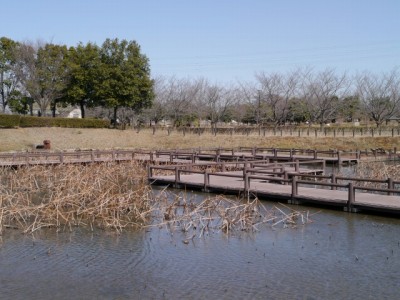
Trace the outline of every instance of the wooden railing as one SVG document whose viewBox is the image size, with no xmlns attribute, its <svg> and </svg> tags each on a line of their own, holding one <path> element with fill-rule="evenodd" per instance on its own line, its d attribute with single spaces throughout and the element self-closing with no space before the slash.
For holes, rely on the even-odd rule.
<svg viewBox="0 0 400 300">
<path fill-rule="evenodd" d="M 145 159 L 150 161 L 163 160 L 173 163 L 177 160 L 184 160 L 190 163 L 194 163 L 201 160 L 218 161 L 255 161 L 259 160 L 270 161 L 287 160 L 287 161 L 324 159 L 328 162 L 338 162 L 339 164 L 345 161 L 357 161 L 363 157 L 372 157 L 394 158 L 398 158 L 397 149 L 385 150 L 380 149 L 372 150 L 341 151 L 335 150 L 293 149 L 250 147 L 239 147 L 237 148 L 205 148 L 162 150 L 147 150 L 139 149 L 117 150 L 89 150 L 63 151 L 55 152 L 46 150 L 34 152 L 26 152 L 0 153 L 0 166 L 34 164 L 43 164 L 82 163 L 106 161 L 141 159 Z"/>
<path fill-rule="evenodd" d="M 158 166 L 152 165 L 148 166 L 148 176 L 150 181 L 163 179 L 154 175 L 155 170 L 159 170 L 168 171 L 173 177 L 174 186 L 178 187 L 183 184 L 188 184 L 199 187 L 205 191 L 213 190 L 213 185 L 210 181 L 210 176 L 237 178 L 243 179 L 243 185 L 240 189 L 245 193 L 250 193 L 251 189 L 251 182 L 254 180 L 262 180 L 268 182 L 274 182 L 286 185 L 291 185 L 291 192 L 290 196 L 293 201 L 302 196 L 299 193 L 299 186 L 314 186 L 316 193 L 323 187 L 327 190 L 335 190 L 340 189 L 347 192 L 346 206 L 348 211 L 352 211 L 354 205 L 356 200 L 356 190 L 362 190 L 373 194 L 400 195 L 400 189 L 394 188 L 400 185 L 400 181 L 396 181 L 390 178 L 384 180 L 336 176 L 333 174 L 328 176 L 326 175 L 303 174 L 299 172 L 301 164 L 319 164 L 324 163 L 319 160 L 310 161 L 276 164 L 278 163 L 271 164 L 264 161 L 212 163 L 205 165 L 192 164 L 186 165 L 164 166 Z M 181 174 L 203 174 L 203 181 L 196 183 L 189 183 L 181 180 Z M 221 171 L 226 170 L 229 164 L 231 168 L 233 164 L 239 172 L 233 173 L 210 171 L 209 168 L 219 169 Z M 377 183 L 386 185 L 386 188 L 357 185 L 357 182 L 370 183 Z M 287 166 L 295 166 L 295 170 L 288 172 Z M 312 180 L 305 180 L 305 178 L 312 178 Z M 207 168 L 202 171 L 198 168 Z M 338 183 L 339 180 L 346 183 Z"/>
</svg>

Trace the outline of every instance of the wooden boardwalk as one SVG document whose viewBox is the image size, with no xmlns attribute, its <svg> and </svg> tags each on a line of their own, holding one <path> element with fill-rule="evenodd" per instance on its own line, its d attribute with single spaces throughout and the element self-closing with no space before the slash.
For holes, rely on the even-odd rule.
<svg viewBox="0 0 400 300">
<path fill-rule="evenodd" d="M 396 150 L 389 150 L 383 153 L 378 153 L 376 150 L 373 155 L 367 151 L 349 151 L 345 152 L 335 150 L 321 151 L 306 149 L 255 148 L 245 147 L 238 148 L 207 148 L 163 150 L 130 149 L 114 150 L 83 150 L 61 151 L 52 151 L 48 150 L 4 153 L 0 153 L 0 167 L 17 167 L 27 165 L 51 165 L 71 163 L 86 163 L 136 160 L 145 161 L 151 163 L 199 163 L 212 161 L 220 162 L 256 161 L 261 160 L 269 162 L 288 162 L 318 160 L 322 160 L 327 164 L 353 164 L 364 158 L 370 159 L 371 157 L 376 159 L 379 157 L 392 159 L 397 157 Z"/>
<path fill-rule="evenodd" d="M 209 192 L 239 195 L 246 195 L 263 199 L 288 202 L 294 204 L 306 204 L 321 205 L 329 207 L 338 207 L 350 212 L 367 211 L 384 212 L 394 214 L 400 214 L 400 189 L 394 187 L 400 187 L 400 182 L 390 180 L 382 181 L 378 180 L 317 175 L 312 175 L 307 172 L 302 173 L 289 168 L 285 168 L 286 176 L 284 172 L 275 172 L 257 167 L 249 167 L 242 171 L 226 172 L 213 172 L 189 170 L 183 167 L 168 168 L 159 166 L 149 166 L 149 182 L 153 184 L 168 185 L 178 188 L 193 189 Z M 382 188 L 367 188 L 356 184 L 365 181 L 377 182 L 386 186 Z M 174 173 L 169 175 L 157 175 L 156 169 Z"/>
</svg>

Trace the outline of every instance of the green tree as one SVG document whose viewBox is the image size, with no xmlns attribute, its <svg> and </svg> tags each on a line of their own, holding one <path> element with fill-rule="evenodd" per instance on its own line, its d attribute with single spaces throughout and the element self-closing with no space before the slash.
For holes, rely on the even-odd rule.
<svg viewBox="0 0 400 300">
<path fill-rule="evenodd" d="M 9 104 L 9 102 L 12 96 L 17 90 L 18 81 L 13 69 L 15 63 L 15 59 L 14 54 L 17 43 L 10 39 L 5 37 L 1 37 L 0 40 L 0 95 L 1 111 L 4 113 Z"/>
<path fill-rule="evenodd" d="M 77 47 L 71 47 L 69 50 L 68 61 L 69 59 L 70 74 L 68 83 L 66 87 L 65 95 L 65 99 L 62 99 L 67 103 L 73 105 L 79 105 L 83 119 L 85 116 L 85 107 L 93 107 L 97 104 L 96 100 L 97 100 L 95 93 L 95 86 L 97 82 L 97 76 L 100 65 L 100 58 L 99 47 L 91 43 L 84 45 L 79 43 Z"/>
<path fill-rule="evenodd" d="M 150 77 L 150 70 L 148 58 L 140 52 L 140 46 L 134 41 L 130 41 L 114 39 L 107 39 L 100 49 L 101 64 L 98 70 L 98 84 L 96 84 L 96 96 L 108 107 L 113 109 L 113 119 L 117 120 L 117 112 L 120 107 L 130 108 L 136 111 L 140 111 L 141 109 L 151 107 L 152 101 L 154 97 L 153 90 L 153 82 Z"/>
<path fill-rule="evenodd" d="M 45 115 L 48 107 L 51 106 L 54 117 L 57 103 L 62 98 L 68 80 L 69 72 L 67 56 L 67 47 L 53 44 L 47 44 L 43 46 L 35 47 L 28 44 L 21 44 L 17 50 L 17 74 L 27 93 L 27 96 L 31 97 L 39 106 L 41 115 Z"/>
</svg>

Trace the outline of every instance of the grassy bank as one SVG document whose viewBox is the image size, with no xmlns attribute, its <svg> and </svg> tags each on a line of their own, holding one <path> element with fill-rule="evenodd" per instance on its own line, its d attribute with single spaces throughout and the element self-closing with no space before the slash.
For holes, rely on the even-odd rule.
<svg viewBox="0 0 400 300">
<path fill-rule="evenodd" d="M 168 135 L 167 131 L 158 130 L 155 134 L 149 129 L 138 132 L 131 130 L 99 129 L 50 128 L 20 128 L 16 129 L 0 129 L 0 152 L 11 151 L 28 151 L 33 149 L 35 145 L 42 144 L 43 140 L 51 140 L 52 150 L 81 149 L 142 148 L 147 149 L 166 149 L 208 147 L 237 147 L 241 146 L 256 147 L 272 147 L 317 149 L 321 150 L 330 149 L 346 150 L 380 148 L 390 149 L 394 147 L 400 148 L 400 137 L 302 137 L 290 136 L 290 137 L 249 135 L 219 135 L 205 134 L 201 135 L 189 134 L 184 135 L 175 131 Z"/>
</svg>

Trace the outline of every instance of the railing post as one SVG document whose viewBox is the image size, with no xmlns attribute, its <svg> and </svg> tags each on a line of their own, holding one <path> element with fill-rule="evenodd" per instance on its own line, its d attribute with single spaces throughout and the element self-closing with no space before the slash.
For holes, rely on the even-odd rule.
<svg viewBox="0 0 400 300">
<path fill-rule="evenodd" d="M 209 174 L 206 169 L 204 172 L 204 192 L 208 192 L 209 180 Z"/>
<path fill-rule="evenodd" d="M 153 169 L 151 165 L 148 165 L 148 179 L 152 178 L 153 176 L 153 171 L 152 173 Z"/>
<path fill-rule="evenodd" d="M 361 157 L 361 151 L 357 149 L 356 152 L 356 158 L 358 161 Z"/>
<path fill-rule="evenodd" d="M 388 188 L 389 189 L 393 190 L 394 188 L 393 180 L 392 178 L 388 178 L 387 180 Z M 388 192 L 388 195 L 393 195 L 393 194 L 392 192 Z"/>
<path fill-rule="evenodd" d="M 284 185 L 288 185 L 287 179 L 288 180 L 289 179 L 288 172 L 288 171 L 284 171 L 284 178 L 285 182 L 284 180 Z"/>
<path fill-rule="evenodd" d="M 337 182 L 335 174 L 332 173 L 331 176 L 331 183 L 333 184 L 337 184 Z M 335 186 L 331 186 L 331 190 L 335 190 L 338 188 Z"/>
<path fill-rule="evenodd" d="M 250 187 L 250 183 L 249 174 L 247 172 L 245 172 L 244 177 L 244 191 L 247 195 L 249 192 Z"/>
<path fill-rule="evenodd" d="M 60 162 L 62 165 L 64 161 L 64 157 L 63 152 L 60 152 Z"/>
<path fill-rule="evenodd" d="M 175 188 L 179 188 L 180 176 L 180 174 L 178 166 L 176 166 L 175 169 Z"/>
<path fill-rule="evenodd" d="M 300 169 L 300 165 L 299 160 L 296 160 L 295 165 L 295 172 L 299 173 Z"/>
<path fill-rule="evenodd" d="M 350 182 L 348 185 L 348 195 L 347 210 L 348 212 L 352 212 L 353 210 L 353 206 L 355 199 L 355 191 L 353 182 Z"/>
<path fill-rule="evenodd" d="M 91 151 L 91 155 L 90 153 L 91 157 L 91 161 L 93 164 L 94 160 L 94 154 L 92 149 Z"/>
<path fill-rule="evenodd" d="M 317 151 L 318 150 L 313 150 L 313 153 L 314 159 L 317 159 L 317 154 L 318 156 Z"/>
<path fill-rule="evenodd" d="M 338 163 L 340 166 L 342 164 L 341 151 L 337 151 Z"/>
<path fill-rule="evenodd" d="M 149 156 L 150 154 L 150 161 L 153 162 L 154 160 L 154 155 L 153 151 L 150 151 Z"/>
<path fill-rule="evenodd" d="M 291 194 L 292 198 L 296 197 L 298 194 L 297 176 L 295 175 L 293 175 L 292 178 L 292 192 Z"/>
</svg>

